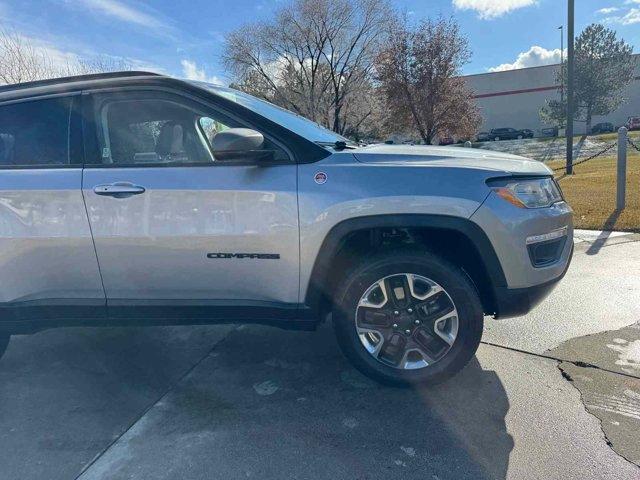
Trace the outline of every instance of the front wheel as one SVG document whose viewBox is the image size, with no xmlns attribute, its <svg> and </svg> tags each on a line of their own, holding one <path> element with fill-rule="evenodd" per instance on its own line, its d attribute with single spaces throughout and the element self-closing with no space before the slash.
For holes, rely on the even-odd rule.
<svg viewBox="0 0 640 480">
<path fill-rule="evenodd" d="M 366 375 L 383 383 L 396 385 L 433 384 L 450 378 L 463 368 L 474 355 L 481 339 L 483 324 L 483 310 L 475 288 L 465 273 L 457 266 L 431 253 L 418 250 L 403 250 L 380 254 L 357 265 L 347 273 L 337 291 L 333 315 L 334 326 L 340 347 L 356 368 Z"/>
<path fill-rule="evenodd" d="M 0 334 L 0 359 L 6 350 L 9 342 L 10 336 L 4 334 Z"/>
</svg>

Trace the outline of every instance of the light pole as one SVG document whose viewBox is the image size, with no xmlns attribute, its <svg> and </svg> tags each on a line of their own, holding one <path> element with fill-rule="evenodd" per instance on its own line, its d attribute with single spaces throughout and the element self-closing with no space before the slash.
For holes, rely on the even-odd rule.
<svg viewBox="0 0 640 480">
<path fill-rule="evenodd" d="M 561 49 L 560 56 L 561 54 L 560 71 L 560 77 L 561 83 L 560 87 L 561 99 L 561 104 L 564 104 L 564 29 L 563 24 L 557 28 L 560 30 Z"/>
<path fill-rule="evenodd" d="M 568 0 L 568 54 L 567 77 L 567 109 L 566 142 L 566 174 L 570 176 L 573 172 L 573 127 L 574 105 L 574 15 L 574 0 Z"/>
</svg>

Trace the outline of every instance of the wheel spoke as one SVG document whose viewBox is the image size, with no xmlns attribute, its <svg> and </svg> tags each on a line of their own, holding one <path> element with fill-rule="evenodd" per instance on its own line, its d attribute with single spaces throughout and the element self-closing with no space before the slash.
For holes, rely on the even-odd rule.
<svg viewBox="0 0 640 480">
<path fill-rule="evenodd" d="M 404 274 L 402 275 L 398 275 L 387 277 L 384 281 L 385 286 L 392 305 L 397 309 L 403 309 L 409 307 L 413 302 L 413 297 L 409 284 L 408 275 Z"/>
<path fill-rule="evenodd" d="M 405 354 L 405 349 L 407 341 L 405 337 L 398 333 L 393 333 L 383 344 L 380 350 L 377 358 L 393 366 L 400 366 L 400 363 Z"/>
<path fill-rule="evenodd" d="M 358 310 L 358 319 L 357 317 L 358 326 L 365 328 L 390 328 L 393 321 L 389 313 L 386 309 L 377 307 L 361 306 Z"/>
<path fill-rule="evenodd" d="M 407 348 L 400 364 L 400 368 L 407 369 L 415 369 L 422 368 L 436 361 L 428 355 L 417 346 L 412 340 L 411 343 L 415 348 Z"/>
<path fill-rule="evenodd" d="M 418 312 L 422 317 L 425 322 L 433 322 L 455 311 L 455 307 L 446 292 L 441 291 L 432 296 L 427 300 L 418 304 L 416 307 Z"/>
<path fill-rule="evenodd" d="M 451 346 L 454 343 L 457 336 L 458 328 L 457 321 L 457 311 L 452 311 L 439 318 L 434 321 L 433 328 L 435 333 Z M 451 322 L 448 320 L 456 320 Z"/>
<path fill-rule="evenodd" d="M 388 297 L 387 290 L 384 280 L 380 280 L 370 287 L 369 288 L 362 297 L 358 305 L 360 307 L 378 308 L 382 308 L 386 305 L 388 301 Z"/>
<path fill-rule="evenodd" d="M 380 351 L 384 344 L 385 340 L 383 333 L 377 330 L 368 329 L 364 328 L 358 328 L 358 333 L 362 343 L 370 354 L 376 358 L 378 357 Z M 376 339 L 372 342 L 372 338 Z"/>
<path fill-rule="evenodd" d="M 426 282 L 423 280 L 419 280 L 416 275 L 407 275 L 409 283 L 411 294 L 414 298 L 420 301 L 426 300 L 432 297 L 438 293 L 443 291 L 442 287 L 441 287 L 433 282 Z M 428 288 L 424 289 L 425 284 Z"/>
<path fill-rule="evenodd" d="M 413 336 L 415 342 L 422 353 L 435 360 L 440 358 L 448 351 L 450 344 L 443 339 L 430 328 L 426 327 L 423 327 L 416 330 Z"/>
</svg>

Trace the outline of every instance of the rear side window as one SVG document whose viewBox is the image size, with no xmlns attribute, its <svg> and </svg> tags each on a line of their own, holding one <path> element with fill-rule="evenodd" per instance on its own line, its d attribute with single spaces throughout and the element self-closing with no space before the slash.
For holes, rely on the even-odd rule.
<svg viewBox="0 0 640 480">
<path fill-rule="evenodd" d="M 71 114 L 71 97 L 31 101 L 7 105 L 0 105 L 0 168 L 7 167 L 23 167 L 67 165 L 70 163 L 69 146 L 69 129 Z"/>
</svg>

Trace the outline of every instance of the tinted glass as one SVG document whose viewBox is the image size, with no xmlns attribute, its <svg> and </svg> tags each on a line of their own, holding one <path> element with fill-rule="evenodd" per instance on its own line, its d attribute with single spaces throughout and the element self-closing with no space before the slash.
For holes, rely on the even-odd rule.
<svg viewBox="0 0 640 480">
<path fill-rule="evenodd" d="M 171 101 L 158 99 L 138 99 L 133 98 L 125 100 L 104 101 L 97 110 L 102 163 L 115 164 L 200 163 L 211 163 L 213 158 L 207 146 L 202 131 L 199 127 L 200 114 L 191 108 Z"/>
<path fill-rule="evenodd" d="M 95 111 L 101 163 L 122 165 L 143 164 L 210 164 L 217 161 L 211 147 L 214 136 L 229 128 L 244 127 L 238 121 L 229 119 L 197 104 L 147 93 L 139 95 L 135 94 L 97 96 Z M 285 153 L 266 138 L 262 149 L 271 152 L 276 160 L 288 159 Z"/>
<path fill-rule="evenodd" d="M 0 106 L 0 167 L 23 166 L 49 166 L 69 164 L 69 134 L 71 98 L 67 97 L 26 102 L 8 105 Z"/>
<path fill-rule="evenodd" d="M 327 143 L 334 143 L 338 141 L 350 142 L 347 139 L 337 134 L 306 118 L 265 101 L 259 99 L 243 92 L 202 82 L 192 82 L 200 86 L 205 88 L 214 93 L 245 107 L 262 116 L 307 139 L 314 142 Z"/>
</svg>

